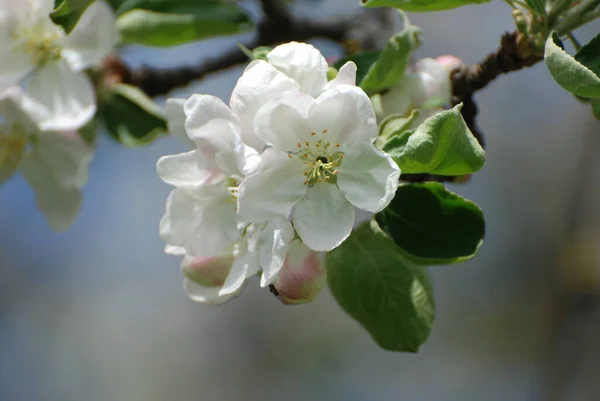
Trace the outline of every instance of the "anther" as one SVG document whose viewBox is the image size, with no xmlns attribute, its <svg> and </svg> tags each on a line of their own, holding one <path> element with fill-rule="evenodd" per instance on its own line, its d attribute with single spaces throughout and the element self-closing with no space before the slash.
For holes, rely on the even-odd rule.
<svg viewBox="0 0 600 401">
<path fill-rule="evenodd" d="M 316 132 L 311 132 L 311 136 L 317 135 L 316 134 Z"/>
<path fill-rule="evenodd" d="M 328 130 L 327 129 L 323 129 L 322 132 L 324 134 L 328 132 Z"/>
<path fill-rule="evenodd" d="M 300 148 L 301 148 L 302 144 L 299 142 L 298 144 L 297 142 L 297 147 Z"/>
<path fill-rule="evenodd" d="M 308 141 L 306 141 L 305 144 L 306 146 L 310 146 L 310 142 Z"/>
</svg>

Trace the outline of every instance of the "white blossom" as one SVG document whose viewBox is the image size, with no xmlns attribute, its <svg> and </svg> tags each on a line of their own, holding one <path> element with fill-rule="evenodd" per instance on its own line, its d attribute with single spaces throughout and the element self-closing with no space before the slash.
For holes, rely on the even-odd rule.
<svg viewBox="0 0 600 401">
<path fill-rule="evenodd" d="M 345 64 L 340 70 L 336 78 L 327 83 L 327 75 L 328 66 L 325 59 L 318 50 L 311 45 L 302 43 L 292 42 L 275 47 L 267 56 L 268 62 L 263 60 L 256 60 L 249 64 L 235 86 L 231 96 L 230 107 L 239 120 L 240 128 L 240 134 L 244 143 L 259 151 L 263 150 L 265 142 L 254 133 L 254 121 L 256 113 L 262 106 L 287 92 L 299 91 L 316 97 L 326 90 L 341 84 L 355 85 L 356 65 L 351 62 Z"/>
<path fill-rule="evenodd" d="M 387 206 L 393 197 L 397 188 L 400 170 L 391 157 L 375 148 L 373 143 L 377 136 L 377 124 L 372 104 L 366 94 L 356 86 L 340 84 L 322 93 L 317 99 L 301 92 L 289 92 L 261 108 L 255 117 L 255 132 L 269 147 L 263 152 L 259 163 L 240 185 L 238 196 L 238 206 L 241 217 L 252 222 L 266 221 L 274 216 L 291 216 L 295 230 L 306 245 L 315 251 L 328 251 L 336 247 L 350 235 L 354 221 L 354 206 L 370 212 L 378 212 Z"/>
<path fill-rule="evenodd" d="M 58 131 L 78 129 L 90 120 L 96 112 L 96 104 L 94 90 L 92 83 L 82 70 L 96 64 L 112 50 L 117 40 L 114 14 L 111 7 L 103 0 L 94 1 L 84 12 L 71 32 L 67 34 L 58 26 L 53 23 L 49 16 L 54 4 L 54 0 L 0 0 L 0 92 L 20 82 L 31 74 L 31 79 L 26 83 L 27 93 L 22 105 L 42 130 Z"/>
<path fill-rule="evenodd" d="M 167 104 L 168 125 L 173 135 L 182 138 L 185 133 L 188 146 L 197 148 L 182 154 L 162 157 L 157 164 L 158 175 L 166 182 L 177 187 L 168 197 L 165 216 L 161 220 L 161 235 L 167 244 L 166 252 L 185 256 L 183 266 L 190 261 L 204 261 L 231 257 L 231 265 L 223 282 L 212 286 L 186 275 L 184 287 L 191 298 L 201 302 L 214 303 L 224 302 L 240 291 L 246 279 L 263 270 L 264 285 L 268 285 L 266 280 L 278 272 L 284 262 L 289 244 L 295 232 L 287 218 L 277 217 L 258 224 L 252 224 L 241 220 L 237 214 L 237 185 L 257 157 L 256 151 L 242 143 L 237 133 L 239 128 L 236 118 L 228 107 L 218 98 L 206 95 L 195 95 L 186 101 L 169 100 Z"/>
<path fill-rule="evenodd" d="M 6 89 L 0 97 L 0 115 L 4 115 L 4 120 L 0 125 L 0 182 L 10 177 L 14 172 L 20 172 L 35 192 L 38 208 L 45 216 L 51 228 L 58 231 L 66 229 L 72 222 L 78 212 L 81 202 L 81 189 L 87 180 L 88 166 L 94 150 L 80 138 L 76 132 L 41 132 L 34 123 L 23 110 L 23 94 L 18 87 Z"/>
</svg>

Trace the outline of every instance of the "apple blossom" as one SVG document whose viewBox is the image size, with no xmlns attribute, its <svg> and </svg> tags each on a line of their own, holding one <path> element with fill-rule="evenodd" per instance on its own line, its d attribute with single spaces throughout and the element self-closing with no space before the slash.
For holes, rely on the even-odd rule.
<svg viewBox="0 0 600 401">
<path fill-rule="evenodd" d="M 368 97 L 359 87 L 339 84 L 323 93 L 316 99 L 301 92 L 289 92 L 261 108 L 255 117 L 255 132 L 269 147 L 261 155 L 261 160 L 252 171 L 240 184 L 238 195 L 238 208 L 241 217 L 252 222 L 266 221 L 275 216 L 291 216 L 296 231 L 306 245 L 315 251 L 328 251 L 338 246 L 350 235 L 354 221 L 354 206 L 372 212 L 378 212 L 387 206 L 393 197 L 397 188 L 400 170 L 390 156 L 372 146 L 378 134 L 375 113 Z"/>
<path fill-rule="evenodd" d="M 230 99 L 230 107 L 239 120 L 241 139 L 248 145 L 259 151 L 263 150 L 265 142 L 254 133 L 254 119 L 258 110 L 268 102 L 287 92 L 294 91 L 299 91 L 315 97 L 319 95 L 326 89 L 331 89 L 340 84 L 355 85 L 356 66 L 352 61 L 344 64 L 333 81 L 327 82 L 327 72 L 329 68 L 325 59 L 318 50 L 311 45 L 303 43 L 292 42 L 278 46 L 267 54 L 267 61 L 261 60 L 256 60 L 249 64 L 235 86 Z"/>
<path fill-rule="evenodd" d="M 70 225 L 77 213 L 81 203 L 81 189 L 87 180 L 87 169 L 94 150 L 82 140 L 76 132 L 41 132 L 25 112 L 23 108 L 24 97 L 19 87 L 13 87 L 4 91 L 0 96 L 0 115 L 4 115 L 4 120 L 0 125 L 0 182 L 18 171 L 35 191 L 38 208 L 45 216 L 50 226 L 55 230 L 64 230 Z"/>
<path fill-rule="evenodd" d="M 54 0 L 0 0 L 0 92 L 20 82 L 31 73 L 31 78 L 26 85 L 27 93 L 23 101 L 23 107 L 42 130 L 72 130 L 80 128 L 94 116 L 96 109 L 94 89 L 91 82 L 82 70 L 97 63 L 112 50 L 117 40 L 114 14 L 111 7 L 104 1 L 97 0 L 86 9 L 71 32 L 67 34 L 58 26 L 53 23 L 49 16 L 54 6 Z"/>
</svg>

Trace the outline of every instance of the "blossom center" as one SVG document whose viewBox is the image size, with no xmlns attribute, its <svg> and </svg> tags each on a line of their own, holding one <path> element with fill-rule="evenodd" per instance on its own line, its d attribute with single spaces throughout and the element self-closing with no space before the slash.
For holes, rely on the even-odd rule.
<svg viewBox="0 0 600 401">
<path fill-rule="evenodd" d="M 51 61 L 55 61 L 61 59 L 62 47 L 59 41 L 62 35 L 59 31 L 46 30 L 45 24 L 41 23 L 33 27 L 24 26 L 14 31 L 14 38 L 16 42 L 16 49 L 31 56 L 32 62 L 35 66 L 40 67 Z"/>
<path fill-rule="evenodd" d="M 303 173 L 305 179 L 304 184 L 311 187 L 319 183 L 324 182 L 334 184 L 337 182 L 338 167 L 342 164 L 344 153 L 337 150 L 341 145 L 338 143 L 333 144 L 326 139 L 327 129 L 321 130 L 321 138 L 316 140 L 306 141 L 303 143 L 299 142 L 297 146 L 300 150 L 296 153 L 290 153 L 289 157 L 297 157 L 307 166 Z M 316 132 L 311 132 L 311 137 L 317 136 Z"/>
</svg>

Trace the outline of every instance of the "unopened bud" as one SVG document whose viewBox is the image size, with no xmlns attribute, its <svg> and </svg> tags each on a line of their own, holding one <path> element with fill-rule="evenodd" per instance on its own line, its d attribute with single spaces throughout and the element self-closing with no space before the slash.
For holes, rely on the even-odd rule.
<svg viewBox="0 0 600 401">
<path fill-rule="evenodd" d="M 206 287 L 221 287 L 224 283 L 228 275 L 234 260 L 233 255 L 225 255 L 227 256 L 209 257 L 192 257 L 186 256 L 181 266 L 182 272 L 186 278 L 196 283 Z"/>
<path fill-rule="evenodd" d="M 299 304 L 312 301 L 322 290 L 326 281 L 326 272 L 320 256 L 315 252 L 311 250 L 300 240 L 295 240 L 291 243 L 283 266 L 273 286 L 273 291 L 284 304 Z"/>
<path fill-rule="evenodd" d="M 462 60 L 455 56 L 451 55 L 441 55 L 443 56 L 438 56 L 435 60 L 438 64 L 443 66 L 449 73 L 453 71 L 455 69 L 463 65 L 463 64 Z"/>
<path fill-rule="evenodd" d="M 430 58 L 426 58 L 418 61 L 415 66 L 415 71 L 416 77 L 413 88 L 413 102 L 421 109 L 430 109 L 442 106 L 448 104 L 451 99 L 451 90 L 450 73 L 444 65 L 439 63 L 434 59 Z"/>
</svg>

